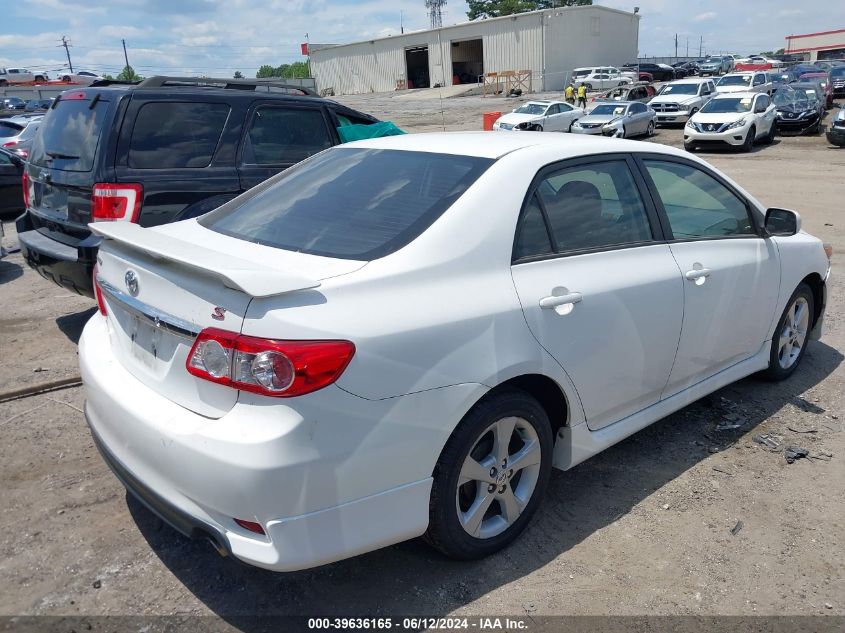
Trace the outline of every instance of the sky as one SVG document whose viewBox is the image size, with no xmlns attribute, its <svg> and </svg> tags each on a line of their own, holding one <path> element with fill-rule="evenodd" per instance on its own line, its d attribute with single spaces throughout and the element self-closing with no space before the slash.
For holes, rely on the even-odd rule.
<svg viewBox="0 0 845 633">
<path fill-rule="evenodd" d="M 121 39 L 125 39 L 130 63 L 139 74 L 231 76 L 237 69 L 250 78 L 261 64 L 277 65 L 302 60 L 300 45 L 307 37 L 311 43 L 342 43 L 398 34 L 401 20 L 406 31 L 428 28 L 429 21 L 423 0 L 0 0 L 0 65 L 49 71 L 52 78 L 68 67 L 64 49 L 60 47 L 62 35 L 71 42 L 71 58 L 75 69 L 116 75 L 124 65 Z M 660 56 L 674 54 L 674 36 L 678 34 L 679 52 L 697 55 L 701 37 L 705 52 L 755 53 L 783 47 L 785 35 L 845 28 L 845 2 L 838 0 L 642 0 L 595 0 L 595 4 L 628 10 L 640 6 L 640 56 Z M 466 3 L 462 0 L 449 0 L 444 11 L 444 26 L 466 21 Z"/>
</svg>

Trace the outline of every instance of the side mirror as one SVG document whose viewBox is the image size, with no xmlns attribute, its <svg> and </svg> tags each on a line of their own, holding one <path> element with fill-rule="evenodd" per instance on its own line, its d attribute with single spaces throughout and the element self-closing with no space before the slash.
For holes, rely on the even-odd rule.
<svg viewBox="0 0 845 633">
<path fill-rule="evenodd" d="M 769 236 L 791 236 L 797 234 L 801 228 L 801 217 L 797 212 L 790 210 L 778 208 L 770 208 L 766 210 L 765 223 L 765 229 Z"/>
</svg>

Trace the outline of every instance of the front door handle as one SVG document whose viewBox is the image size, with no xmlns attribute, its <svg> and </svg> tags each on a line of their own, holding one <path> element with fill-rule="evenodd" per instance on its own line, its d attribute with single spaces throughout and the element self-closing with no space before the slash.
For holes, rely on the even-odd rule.
<svg viewBox="0 0 845 633">
<path fill-rule="evenodd" d="M 699 269 L 694 269 L 686 272 L 685 277 L 687 280 L 694 281 L 705 278 L 710 276 L 711 272 L 710 269 L 703 268 Z"/>
<path fill-rule="evenodd" d="M 559 306 L 573 304 L 580 302 L 583 298 L 581 293 L 576 292 L 569 293 L 557 296 L 554 295 L 545 297 L 539 300 L 539 304 L 541 308 L 546 309 L 554 308 Z"/>
</svg>

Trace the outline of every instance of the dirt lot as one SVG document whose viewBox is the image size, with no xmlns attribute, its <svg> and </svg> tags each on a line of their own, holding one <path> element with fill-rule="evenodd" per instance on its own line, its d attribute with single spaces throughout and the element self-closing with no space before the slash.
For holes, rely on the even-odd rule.
<svg viewBox="0 0 845 633">
<path fill-rule="evenodd" d="M 417 540 L 315 570 L 275 575 L 220 558 L 205 544 L 188 542 L 128 498 L 95 451 L 81 412 L 85 393 L 80 387 L 0 404 L 0 499 L 3 509 L 0 534 L 0 615 L 28 614 L 83 615 L 217 614 L 236 626 L 239 616 L 271 614 L 553 615 L 570 614 L 845 615 L 845 367 L 842 363 L 845 346 L 845 150 L 830 149 L 823 137 L 783 138 L 748 155 L 720 151 L 706 156 L 767 204 L 799 209 L 806 229 L 835 246 L 825 339 L 811 345 L 801 370 L 787 382 L 774 385 L 747 378 L 667 418 L 569 472 L 555 472 L 544 506 L 526 533 L 508 550 L 482 561 L 462 564 L 446 560 Z M 74 375 L 76 368 L 76 340 L 94 305 L 41 279 L 15 254 L 0 262 L 0 391 Z M 482 111 L 512 109 L 513 101 L 469 97 L 442 101 L 431 99 L 368 94 L 342 101 L 413 131 L 480 129 Z M 751 439 L 762 432 L 810 450 L 811 457 L 788 466 L 781 452 L 770 452 Z M 679 146 L 680 129 L 661 130 L 653 141 Z M 717 430 L 717 425 L 739 425 L 739 429 Z"/>
</svg>

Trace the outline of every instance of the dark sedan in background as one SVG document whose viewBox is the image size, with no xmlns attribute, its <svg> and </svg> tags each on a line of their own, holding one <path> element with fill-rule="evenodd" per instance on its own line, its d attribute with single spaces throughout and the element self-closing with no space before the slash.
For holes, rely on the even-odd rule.
<svg viewBox="0 0 845 633">
<path fill-rule="evenodd" d="M 801 133 L 808 132 L 817 134 L 821 128 L 821 121 L 825 111 L 824 96 L 818 83 L 794 83 L 786 85 L 777 91 L 773 98 L 773 102 L 776 107 L 776 118 L 778 132 L 786 132 Z"/>
<path fill-rule="evenodd" d="M 633 63 L 625 64 L 622 68 L 628 70 L 635 70 L 639 68 L 640 73 L 645 72 L 650 74 L 654 81 L 670 81 L 683 76 L 686 76 L 686 72 L 681 70 L 676 71 L 673 67 L 665 64 L 645 63 Z"/>
<path fill-rule="evenodd" d="M 16 214 L 23 211 L 22 180 L 24 165 L 24 159 L 9 151 L 0 148 L 0 217 Z"/>
</svg>

